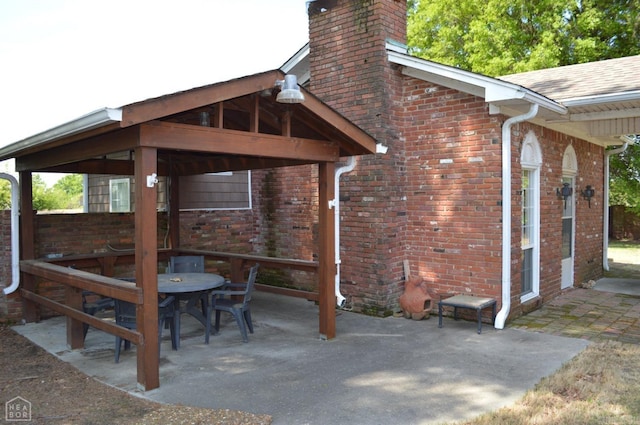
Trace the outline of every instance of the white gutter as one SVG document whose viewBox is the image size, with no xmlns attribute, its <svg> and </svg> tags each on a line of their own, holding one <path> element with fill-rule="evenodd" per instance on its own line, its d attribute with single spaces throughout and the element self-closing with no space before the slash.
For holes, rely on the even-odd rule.
<svg viewBox="0 0 640 425">
<path fill-rule="evenodd" d="M 619 93 L 603 94 L 570 98 L 561 100 L 562 104 L 567 107 L 574 107 L 587 105 L 591 105 L 599 103 L 616 103 L 632 101 L 640 99 L 640 90 L 634 90 L 636 91 L 631 91 Z"/>
<path fill-rule="evenodd" d="M 530 119 L 536 116 L 540 105 L 533 103 L 527 113 L 507 119 L 502 126 L 502 192 L 503 196 L 502 207 L 502 306 L 495 319 L 494 327 L 497 329 L 503 329 L 511 307 L 511 224 L 512 220 L 511 211 L 511 181 L 512 177 L 511 156 L 511 128 L 513 124 L 519 123 Z"/>
<path fill-rule="evenodd" d="M 0 157 L 5 158 L 10 158 L 12 153 L 66 137 L 96 128 L 105 126 L 122 120 L 122 108 L 104 108 L 90 113 L 78 118 L 12 144 L 0 149 Z"/>
<path fill-rule="evenodd" d="M 4 288 L 3 291 L 4 295 L 10 294 L 18 288 L 20 279 L 19 260 L 19 189 L 18 182 L 14 176 L 4 173 L 0 173 L 0 178 L 1 178 L 11 181 L 11 229 L 12 277 L 12 282 L 10 286 Z"/>
<path fill-rule="evenodd" d="M 340 253 L 340 221 L 339 182 L 342 174 L 353 171 L 356 164 L 356 157 L 352 156 L 348 158 L 346 165 L 338 168 L 335 172 L 334 176 L 335 194 L 335 198 L 329 201 L 329 209 L 334 209 L 335 225 L 334 223 L 335 255 L 336 272 L 335 279 L 335 289 L 336 303 L 337 307 L 341 308 L 345 307 L 346 299 L 341 293 L 340 288 L 340 266 L 341 262 Z M 378 143 L 376 146 L 376 153 L 386 154 L 388 148 Z"/>
<path fill-rule="evenodd" d="M 609 169 L 610 165 L 609 162 L 611 156 L 624 152 L 627 148 L 629 144 L 629 140 L 625 135 L 621 138 L 624 142 L 623 146 L 617 149 L 605 151 L 604 169 L 604 196 L 603 209 L 604 207 L 603 216 L 603 268 L 605 271 L 609 271 L 608 256 L 608 244 L 609 222 Z"/>
</svg>

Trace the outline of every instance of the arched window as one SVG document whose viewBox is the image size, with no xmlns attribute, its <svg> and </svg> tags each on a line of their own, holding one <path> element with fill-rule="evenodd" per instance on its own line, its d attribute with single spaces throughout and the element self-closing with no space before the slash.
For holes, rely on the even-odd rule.
<svg viewBox="0 0 640 425">
<path fill-rule="evenodd" d="M 522 148 L 520 161 L 522 168 L 522 201 L 521 208 L 522 222 L 521 245 L 521 302 L 537 297 L 539 293 L 540 231 L 540 204 L 539 195 L 540 169 L 542 165 L 542 152 L 537 138 L 534 132 L 530 131 L 525 137 Z"/>
</svg>

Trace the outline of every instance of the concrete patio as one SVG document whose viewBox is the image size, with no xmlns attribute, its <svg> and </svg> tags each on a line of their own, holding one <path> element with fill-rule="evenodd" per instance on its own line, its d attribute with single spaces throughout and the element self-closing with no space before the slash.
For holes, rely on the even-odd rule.
<svg viewBox="0 0 640 425">
<path fill-rule="evenodd" d="M 379 423 L 426 424 L 468 419 L 513 403 L 542 378 L 552 373 L 587 346 L 589 341 L 511 328 L 499 331 L 486 324 L 479 336 L 474 322 L 445 319 L 443 329 L 437 328 L 437 316 L 422 322 L 393 317 L 383 319 L 342 311 L 337 318 L 338 338 L 328 341 L 319 340 L 317 331 L 318 309 L 314 302 L 258 292 L 252 301 L 255 332 L 246 344 L 242 342 L 236 325 L 228 316 L 218 335 L 212 336 L 210 345 L 205 345 L 202 327 L 188 316 L 184 316 L 180 351 L 171 351 L 168 330 L 164 333 L 160 364 L 160 388 L 145 392 L 137 390 L 135 348 L 122 354 L 119 365 L 114 363 L 114 337 L 94 329 L 89 330 L 84 350 L 71 351 L 66 347 L 64 318 L 56 318 L 13 328 L 18 332 L 83 372 L 103 382 L 142 397 L 161 402 L 211 408 L 224 408 L 271 415 L 274 424 Z"/>
</svg>

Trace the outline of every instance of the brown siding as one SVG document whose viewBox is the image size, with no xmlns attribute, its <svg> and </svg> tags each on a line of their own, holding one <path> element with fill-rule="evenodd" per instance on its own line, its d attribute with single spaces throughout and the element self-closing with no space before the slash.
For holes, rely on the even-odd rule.
<svg viewBox="0 0 640 425">
<path fill-rule="evenodd" d="M 185 210 L 192 209 L 235 209 L 250 208 L 250 203 L 248 177 L 250 173 L 246 171 L 242 171 L 229 174 L 210 174 L 180 177 L 180 208 Z"/>
</svg>

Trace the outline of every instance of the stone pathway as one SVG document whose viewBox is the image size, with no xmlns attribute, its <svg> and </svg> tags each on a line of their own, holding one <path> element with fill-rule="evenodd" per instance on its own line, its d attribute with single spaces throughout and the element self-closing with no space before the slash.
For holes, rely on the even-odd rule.
<svg viewBox="0 0 640 425">
<path fill-rule="evenodd" d="M 562 294 L 539 309 L 517 319 L 508 324 L 509 327 L 569 337 L 581 338 L 598 342 L 614 340 L 625 343 L 640 344 L 640 297 L 636 296 L 578 288 L 574 288 L 566 291 Z"/>
</svg>

